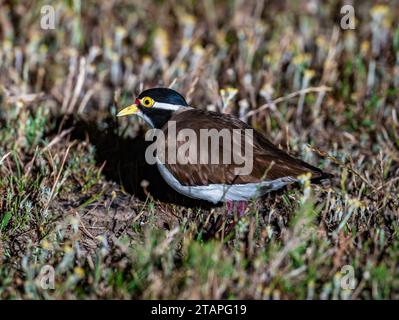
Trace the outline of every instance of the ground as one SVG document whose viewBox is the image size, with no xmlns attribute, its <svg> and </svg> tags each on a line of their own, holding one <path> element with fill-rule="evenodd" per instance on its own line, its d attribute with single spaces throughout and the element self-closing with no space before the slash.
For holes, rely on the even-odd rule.
<svg viewBox="0 0 399 320">
<path fill-rule="evenodd" d="M 398 119 L 399 49 L 398 1 L 364 2 L 354 4 L 355 30 L 341 25 L 341 1 L 192 1 L 104 1 L 100 3 L 74 1 L 53 1 L 55 16 L 54 29 L 48 24 L 50 11 L 41 9 L 45 2 L 0 2 L 0 298 L 59 299 L 133 298 L 294 299 L 374 299 L 399 298 L 399 123 Z M 301 185 L 252 202 L 246 215 L 229 235 L 209 233 L 217 219 L 225 219 L 223 207 L 214 207 L 179 196 L 168 187 L 154 167 L 147 165 L 144 159 L 146 126 L 138 118 L 115 119 L 116 111 L 131 103 L 140 89 L 167 85 L 184 94 L 191 105 L 236 115 L 251 124 L 283 149 L 334 175 L 330 185 L 312 185 L 304 176 Z"/>
</svg>

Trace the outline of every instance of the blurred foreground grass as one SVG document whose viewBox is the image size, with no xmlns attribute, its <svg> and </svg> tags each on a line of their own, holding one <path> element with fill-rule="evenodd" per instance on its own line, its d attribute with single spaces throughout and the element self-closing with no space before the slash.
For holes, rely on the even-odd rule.
<svg viewBox="0 0 399 320">
<path fill-rule="evenodd" d="M 356 30 L 340 29 L 340 1 L 215 1 L 52 1 L 56 14 L 55 30 L 41 30 L 40 9 L 46 2 L 0 1 L 0 299 L 23 298 L 193 298 L 370 299 L 399 298 L 399 196 L 399 123 L 398 119 L 399 63 L 399 2 L 355 2 Z M 163 187 L 151 182 L 140 164 L 133 166 L 131 180 L 118 158 L 120 154 L 137 159 L 139 152 L 125 149 L 143 133 L 143 124 L 134 118 L 115 121 L 115 112 L 143 89 L 157 85 L 170 86 L 184 94 L 193 106 L 234 114 L 249 122 L 284 149 L 336 175 L 331 187 L 310 186 L 305 181 L 302 188 L 256 201 L 230 237 L 204 241 L 204 233 L 224 210 L 167 204 Z M 43 289 L 43 272 L 54 269 L 54 289 Z M 315 153 L 308 144 L 328 153 Z"/>
</svg>

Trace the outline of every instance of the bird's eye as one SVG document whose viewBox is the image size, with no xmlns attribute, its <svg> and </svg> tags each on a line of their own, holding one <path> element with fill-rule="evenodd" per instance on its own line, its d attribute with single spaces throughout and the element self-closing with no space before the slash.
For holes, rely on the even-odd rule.
<svg viewBox="0 0 399 320">
<path fill-rule="evenodd" d="M 145 97 L 141 99 L 142 106 L 143 104 L 145 107 L 149 107 L 153 106 L 154 102 L 155 101 L 151 98 L 149 97 Z"/>
</svg>

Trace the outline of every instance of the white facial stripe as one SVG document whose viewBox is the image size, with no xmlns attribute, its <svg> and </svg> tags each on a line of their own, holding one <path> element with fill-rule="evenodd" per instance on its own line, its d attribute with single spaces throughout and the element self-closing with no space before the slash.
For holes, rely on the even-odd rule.
<svg viewBox="0 0 399 320">
<path fill-rule="evenodd" d="M 152 108 L 156 108 L 160 109 L 169 110 L 175 111 L 178 110 L 183 107 L 183 106 L 171 104 L 158 102 L 155 102 Z"/>
<path fill-rule="evenodd" d="M 143 113 L 144 112 L 138 111 L 138 112 L 134 114 L 136 115 L 144 120 L 147 124 L 153 128 L 154 128 L 154 125 L 150 118 Z"/>
</svg>

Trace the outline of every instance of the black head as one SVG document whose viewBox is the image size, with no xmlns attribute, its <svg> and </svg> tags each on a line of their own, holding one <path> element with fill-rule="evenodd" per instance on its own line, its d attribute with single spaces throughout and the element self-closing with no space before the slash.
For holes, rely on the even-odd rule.
<svg viewBox="0 0 399 320">
<path fill-rule="evenodd" d="M 122 116 L 135 114 L 143 118 L 147 123 L 156 128 L 162 128 L 170 119 L 174 112 L 183 108 L 188 107 L 188 105 L 183 96 L 174 90 L 167 88 L 154 88 L 142 91 L 136 99 L 134 104 L 124 109 L 118 113 L 118 116 Z"/>
<path fill-rule="evenodd" d="M 160 103 L 164 103 L 173 105 L 184 106 L 188 106 L 188 105 L 183 96 L 179 93 L 174 90 L 167 88 L 160 87 L 158 88 L 154 88 L 148 89 L 144 91 L 139 94 L 138 99 L 142 99 L 145 97 L 149 97 L 153 99 L 155 101 Z"/>
</svg>

